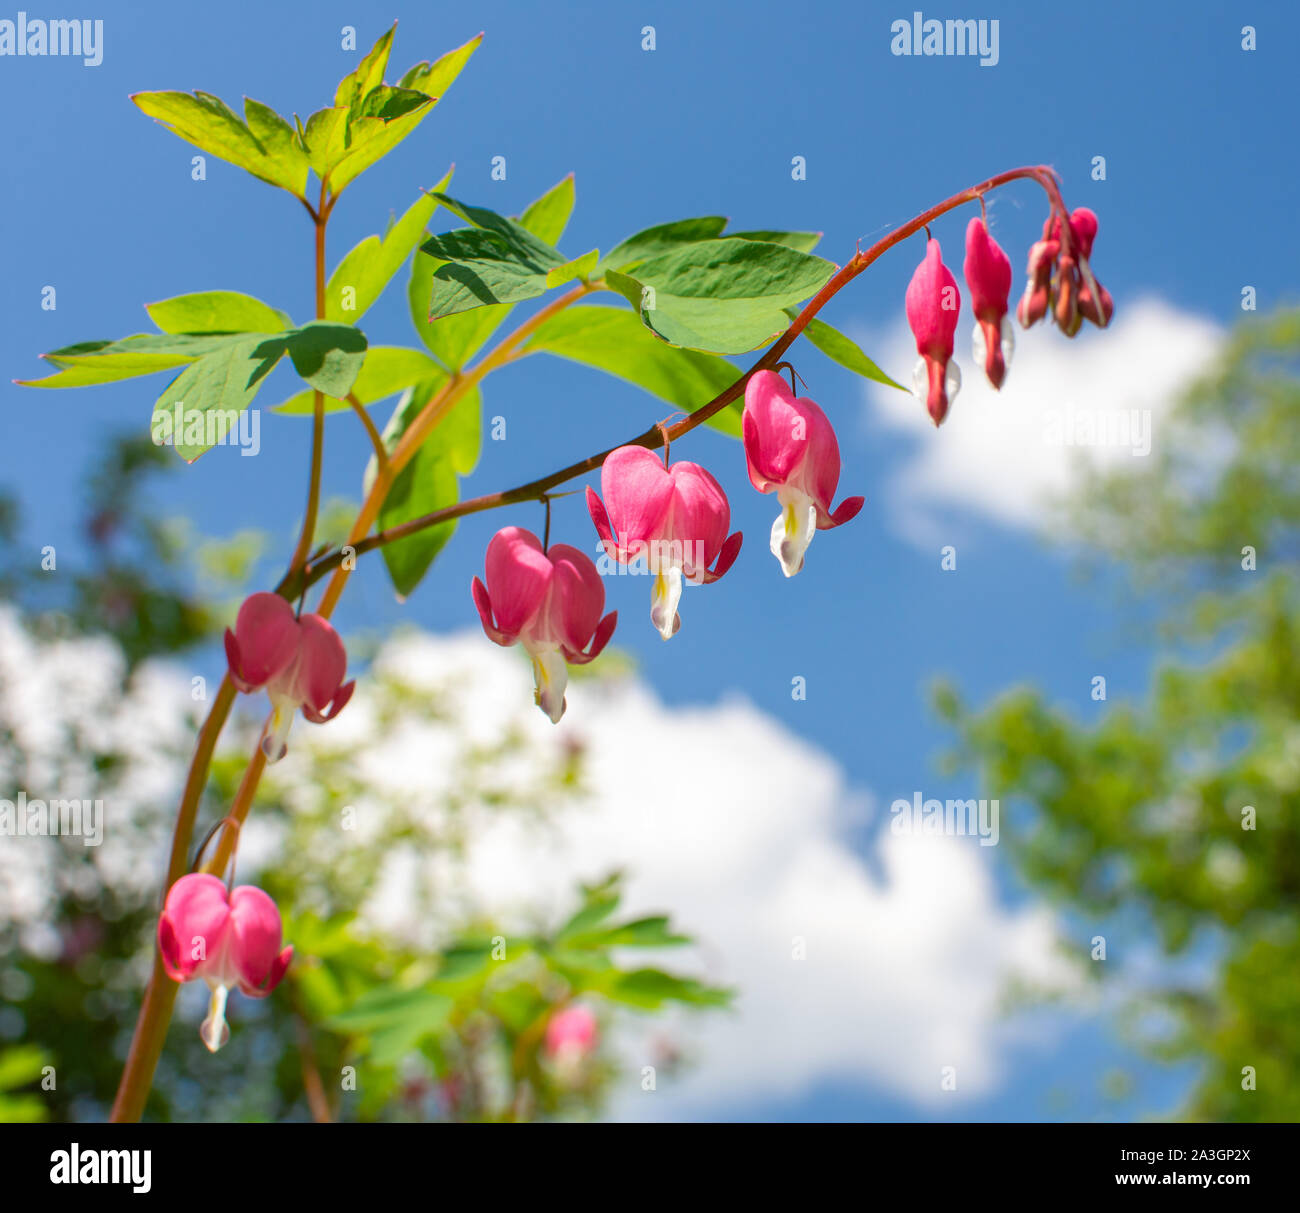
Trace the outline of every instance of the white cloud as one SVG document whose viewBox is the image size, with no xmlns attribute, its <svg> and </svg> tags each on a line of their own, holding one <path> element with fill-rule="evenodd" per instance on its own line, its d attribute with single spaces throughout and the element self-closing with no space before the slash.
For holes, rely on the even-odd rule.
<svg viewBox="0 0 1300 1213">
<path fill-rule="evenodd" d="M 1053 923 L 1042 909 L 1001 906 L 992 873 L 995 853 L 970 838 L 908 839 L 880 833 L 870 867 L 843 836 L 861 815 L 862 794 L 848 787 L 834 760 L 743 701 L 670 711 L 639 681 L 571 687 L 569 714 L 556 733 L 532 706 L 526 668 L 475 636 L 440 639 L 419 635 L 391 645 L 383 660 L 404 672 L 425 668 L 464 690 L 461 702 L 446 705 L 462 718 L 519 719 L 533 745 L 567 739 L 584 744 L 593 794 L 544 830 L 515 814 L 493 814 L 474 827 L 466 877 L 477 901 L 523 920 L 542 905 L 558 915 L 571 905 L 573 884 L 621 866 L 628 870 L 629 912 L 671 911 L 677 925 L 699 937 L 703 976 L 740 989 L 737 1010 L 684 1017 L 677 1028 L 695 1065 L 683 1079 L 642 1095 L 638 1070 L 653 1059 L 650 1044 L 635 1035 L 623 1042 L 630 1072 L 616 1115 L 653 1118 L 732 1112 L 755 1099 L 796 1094 L 821 1081 L 859 1081 L 940 1109 L 953 1106 L 939 1089 L 941 1066 L 957 1066 L 959 1098 L 986 1092 L 996 1085 L 1007 1044 L 998 1003 L 1013 972 L 1048 982 L 1065 980 L 1052 953 Z M 373 912 L 394 926 L 414 874 L 408 859 L 396 860 Z M 384 745 L 371 758 L 393 772 L 427 763 L 419 738 L 411 734 L 400 747 Z M 796 936 L 806 941 L 806 960 L 791 958 Z"/>
<path fill-rule="evenodd" d="M 1112 327 L 1101 333 L 1088 326 L 1071 342 L 1046 323 L 1016 334 L 1017 347 L 1002 392 L 992 391 L 971 356 L 969 315 L 965 312 L 957 335 L 956 357 L 964 383 L 943 426 L 936 432 L 920 401 L 875 383 L 867 388 L 876 426 L 915 436 L 911 451 L 886 488 L 892 517 L 901 534 L 923 546 L 952 541 L 952 522 L 975 514 L 1005 525 L 1029 529 L 1040 527 L 1049 499 L 1069 491 L 1083 460 L 1110 467 L 1140 464 L 1141 427 L 1148 421 L 1152 448 L 1161 442 L 1161 421 L 1182 390 L 1210 362 L 1222 341 L 1221 331 L 1211 323 L 1152 298 L 1120 304 Z M 1134 446 L 1082 444 L 1089 422 L 1096 432 L 1122 437 L 1126 431 L 1101 429 L 1135 423 Z M 887 340 L 891 355 L 885 365 L 911 367 L 917 355 L 905 329 Z"/>
<path fill-rule="evenodd" d="M 396 849 L 364 912 L 371 924 L 413 939 L 428 933 L 410 890 L 433 879 L 440 917 L 477 905 L 517 925 L 570 912 L 576 882 L 628 871 L 627 914 L 665 912 L 701 942 L 672 965 L 740 991 L 735 1011 L 683 1016 L 670 1029 L 693 1065 L 650 1095 L 640 1091 L 640 1066 L 653 1062 L 664 1019 L 641 1020 L 614 1039 L 628 1070 L 615 1096 L 613 1115 L 648 1119 L 743 1113 L 755 1100 L 796 1095 L 821 1081 L 860 1082 L 942 1112 L 995 1087 L 1011 1041 L 998 1001 L 1013 973 L 1050 984 L 1064 979 L 1053 952 L 1053 921 L 1042 907 L 1002 905 L 993 877 L 994 851 L 969 838 L 896 838 L 883 829 L 867 858 L 846 839 L 849 830 L 861 831 L 868 794 L 848 786 L 835 760 L 742 700 L 670 711 L 639 680 L 582 680 L 570 686 L 570 713 L 556 729 L 532 705 L 528 664 L 473 634 L 442 638 L 412 632 L 386 643 L 346 712 L 326 728 L 296 724 L 283 776 L 305 796 L 312 795 L 310 752 L 346 752 L 380 807 L 386 801 L 418 798 L 430 815 L 446 814 L 451 791 L 463 795 L 466 756 L 514 738 L 511 761 L 490 765 L 477 796 L 454 810 L 466 837 L 465 863 L 430 848 Z M 86 746 L 107 746 L 128 756 L 120 774 L 104 787 L 110 827 L 90 858 L 102 880 L 149 897 L 162 867 L 166 822 L 184 771 L 182 752 L 193 726 L 188 678 L 167 662 L 142 669 L 124 697 L 114 690 L 122 659 L 108 642 L 75 640 L 40 646 L 10 613 L 0 611 L 0 720 L 20 738 L 34 784 L 12 767 L 0 773 L 4 783 L 72 795 L 82 785 Z M 47 955 L 59 946 L 47 923 L 55 886 L 57 841 L 0 839 L 0 908 L 24 929 L 24 946 Z M 541 816 L 496 807 L 502 796 L 525 797 L 559 767 L 571 745 L 582 745 L 591 795 Z M 437 706 L 439 720 L 405 713 L 398 728 L 384 724 L 375 685 L 393 674 Z M 255 814 L 240 864 L 245 879 L 276 858 L 281 832 L 259 829 Z M 940 1069 L 957 1069 L 958 1094 L 940 1094 Z M 793 959 L 796 938 L 805 941 L 806 959 Z M 321 830 L 322 846 L 345 845 Z"/>
</svg>

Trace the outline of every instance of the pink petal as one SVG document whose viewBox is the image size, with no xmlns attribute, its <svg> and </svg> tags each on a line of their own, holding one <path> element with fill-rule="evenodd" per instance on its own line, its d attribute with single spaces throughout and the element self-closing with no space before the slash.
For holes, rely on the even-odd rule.
<svg viewBox="0 0 1300 1213">
<path fill-rule="evenodd" d="M 230 898 L 231 959 L 240 977 L 240 989 L 247 994 L 262 996 L 269 992 L 267 985 L 280 954 L 282 931 L 280 914 L 273 899 L 260 888 L 245 885 L 234 888 Z"/>
<path fill-rule="evenodd" d="M 499 645 L 507 646 L 515 642 L 516 637 L 502 632 L 496 625 L 493 617 L 490 596 L 484 583 L 477 576 L 472 579 L 471 589 L 473 600 L 478 611 L 486 636 Z"/>
<path fill-rule="evenodd" d="M 746 384 L 742 431 L 750 480 L 757 490 L 764 493 L 788 482 L 804 458 L 808 440 L 807 429 L 802 410 L 781 376 L 774 371 L 762 370 L 753 375 Z"/>
<path fill-rule="evenodd" d="M 673 499 L 673 482 L 658 456 L 644 447 L 624 446 L 611 453 L 603 464 L 601 479 L 603 498 L 609 521 L 620 545 L 624 547 L 656 536 Z"/>
<path fill-rule="evenodd" d="M 918 354 L 944 362 L 952 357 L 955 331 L 958 319 L 960 297 L 954 278 L 942 261 L 940 245 L 937 240 L 929 239 L 923 260 L 915 271 L 906 292 L 906 314 L 915 339 Z M 944 308 L 945 298 L 952 304 Z"/>
<path fill-rule="evenodd" d="M 212 874 L 192 873 L 177 879 L 167 894 L 159 927 L 159 941 L 165 963 L 170 959 L 169 974 L 179 981 L 202 976 L 219 962 L 230 914 L 225 883 Z M 199 940 L 202 944 L 203 957 L 199 959 L 192 955 Z"/>
<path fill-rule="evenodd" d="M 828 510 L 838 486 L 841 470 L 841 458 L 837 439 L 833 426 L 821 408 L 809 399 L 800 398 L 797 403 L 802 412 L 807 434 L 807 447 L 806 456 L 794 483 L 811 497 L 821 510 Z"/>
<path fill-rule="evenodd" d="M 293 659 L 298 645 L 298 624 L 291 605 L 278 595 L 270 592 L 257 592 L 246 599 L 238 613 L 235 630 L 233 652 L 238 657 L 239 669 L 231 663 L 231 674 L 251 688 L 259 688 L 284 669 Z M 232 645 L 227 641 L 227 656 L 232 656 Z"/>
<path fill-rule="evenodd" d="M 817 529 L 826 530 L 842 525 L 853 519 L 860 511 L 864 504 L 864 498 L 859 496 L 844 499 L 838 507 L 832 512 L 827 513 L 819 509 L 818 516 Z"/>
<path fill-rule="evenodd" d="M 507 527 L 497 532 L 488 545 L 485 561 L 487 590 L 500 632 L 512 638 L 518 635 L 541 606 L 552 576 L 552 566 L 536 536 L 522 527 Z"/>
<path fill-rule="evenodd" d="M 741 549 L 743 538 L 742 532 L 737 532 L 729 536 L 722 546 L 717 562 L 712 569 L 705 571 L 704 578 L 705 584 L 710 584 L 720 579 L 733 565 Z"/>
<path fill-rule="evenodd" d="M 1012 283 L 1012 271 L 1009 258 L 992 238 L 982 217 L 974 216 L 968 226 L 966 236 L 966 254 L 963 266 L 963 273 L 970 292 L 972 309 L 977 319 L 995 321 L 1000 328 L 1001 320 L 1008 310 L 1008 301 Z"/>
<path fill-rule="evenodd" d="M 566 659 L 572 664 L 585 664 L 595 659 L 607 645 L 613 634 L 617 624 L 618 612 L 614 611 L 607 615 L 598 623 L 589 648 L 586 652 L 565 652 Z"/>
<path fill-rule="evenodd" d="M 661 537 L 682 543 L 685 559 L 683 567 L 688 577 L 697 571 L 695 557 L 697 543 L 703 550 L 703 566 L 711 565 L 726 539 L 730 521 L 729 502 L 719 482 L 703 467 L 687 461 L 681 461 L 672 465 L 670 470 L 673 493 L 668 532 Z"/>
<path fill-rule="evenodd" d="M 290 692 L 297 701 L 313 708 L 318 715 L 325 710 L 338 692 L 346 671 L 346 651 L 341 639 L 328 621 L 315 614 L 306 614 L 299 620 L 300 636 L 298 656 L 293 680 L 296 689 Z"/>
<path fill-rule="evenodd" d="M 566 647 L 579 651 L 586 646 L 600 620 L 605 601 L 604 584 L 592 560 L 579 550 L 569 545 L 557 544 L 551 548 L 549 554 L 554 570 L 547 606 L 549 634 Z"/>
</svg>

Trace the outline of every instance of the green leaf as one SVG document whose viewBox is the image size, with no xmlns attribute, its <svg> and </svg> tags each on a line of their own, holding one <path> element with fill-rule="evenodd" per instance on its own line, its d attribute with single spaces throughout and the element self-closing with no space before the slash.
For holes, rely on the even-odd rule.
<svg viewBox="0 0 1300 1213">
<path fill-rule="evenodd" d="M 324 1020 L 321 1026 L 331 1031 L 343 1034 L 366 1033 L 398 1026 L 419 1026 L 422 1032 L 431 1031 L 445 1024 L 454 1004 L 448 996 L 420 988 L 409 990 L 384 986 L 370 989 L 348 1008 Z"/>
<path fill-rule="evenodd" d="M 76 387 L 118 381 L 188 364 L 233 340 L 230 335 L 185 335 L 146 334 L 132 336 L 115 342 L 105 341 L 85 342 L 50 352 L 42 357 L 61 368 L 57 373 L 40 380 L 15 381 L 24 386 L 57 388 Z"/>
<path fill-rule="evenodd" d="M 618 972 L 601 984 L 601 991 L 610 999 L 645 1010 L 656 1010 L 669 1000 L 690 1005 L 715 1007 L 728 1005 L 732 996 L 730 991 L 705 985 L 695 979 L 678 977 L 657 969 L 646 968 L 627 972 Z"/>
<path fill-rule="evenodd" d="M 639 298 L 638 312 L 646 326 L 670 344 L 716 353 L 733 354 L 748 352 L 775 339 L 789 325 L 785 308 L 814 294 L 836 271 L 832 263 L 781 245 L 731 238 L 701 241 L 640 264 L 634 276 L 607 275 L 607 281 L 637 305 L 632 287 Z"/>
<path fill-rule="evenodd" d="M 51 1058 L 40 1046 L 27 1044 L 10 1047 L 0 1052 L 0 1091 L 8 1091 L 25 1085 L 41 1077 L 43 1067 L 51 1063 Z"/>
<path fill-rule="evenodd" d="M 265 169 L 274 176 L 275 182 L 299 197 L 304 197 L 310 165 L 307 154 L 294 127 L 275 111 L 262 103 L 245 97 L 244 107 L 246 124 L 250 132 L 263 148 Z"/>
<path fill-rule="evenodd" d="M 374 303 L 420 240 L 438 205 L 436 197 L 431 193 L 422 195 L 383 236 L 371 235 L 355 246 L 337 266 L 326 287 L 326 320 L 355 324 Z M 451 181 L 451 169 L 434 189 L 440 192 Z M 356 297 L 345 301 L 344 292 L 350 286 Z M 351 302 L 354 306 L 345 310 L 344 302 Z"/>
<path fill-rule="evenodd" d="M 689 937 L 674 933 L 669 926 L 669 919 L 665 916 L 651 916 L 615 926 L 604 934 L 601 940 L 602 947 L 666 947 L 683 945 L 692 942 Z"/>
<path fill-rule="evenodd" d="M 802 332 L 816 348 L 839 364 L 869 379 L 906 391 L 908 390 L 883 372 L 860 348 L 855 342 L 828 324 L 814 317 Z M 791 321 L 798 316 L 798 309 L 790 308 L 786 312 Z"/>
<path fill-rule="evenodd" d="M 416 64 L 405 73 L 398 82 L 400 87 L 420 91 L 436 99 L 440 99 L 455 80 L 481 43 L 484 36 L 482 32 L 461 46 L 444 54 L 431 64 L 426 61 Z"/>
<path fill-rule="evenodd" d="M 539 239 L 552 246 L 557 246 L 566 228 L 575 203 L 576 194 L 573 174 L 569 174 L 529 206 L 520 218 L 520 224 Z"/>
<path fill-rule="evenodd" d="M 327 172 L 328 186 L 336 196 L 349 184 L 391 151 L 415 129 L 436 103 L 423 93 L 380 86 L 369 94 L 362 104 L 363 110 L 368 108 L 372 111 L 351 117 L 349 123 L 349 146 L 347 152 Z"/>
<path fill-rule="evenodd" d="M 186 368 L 169 386 L 155 404 L 152 426 L 155 442 L 172 444 L 186 462 L 192 462 L 231 431 L 258 391 L 262 381 L 285 351 L 284 339 L 253 335 L 230 339 Z M 177 404 L 183 406 L 182 433 L 172 432 Z"/>
<path fill-rule="evenodd" d="M 720 236 L 727 222 L 723 216 L 707 216 L 682 220 L 649 228 L 632 236 L 615 246 L 599 263 L 598 272 L 603 273 L 608 270 L 625 270 L 644 261 L 676 250 L 685 245 Z"/>
<path fill-rule="evenodd" d="M 278 333 L 290 327 L 292 322 L 286 314 L 253 297 L 234 291 L 212 291 L 178 296 L 144 306 L 150 318 L 164 334 L 207 334 L 247 332 Z"/>
<path fill-rule="evenodd" d="M 738 379 L 741 372 L 725 359 L 691 350 L 671 348 L 654 337 L 632 314 L 619 307 L 584 306 L 557 313 L 542 324 L 523 348 L 526 352 L 543 351 L 597 368 L 634 383 L 685 412 L 692 412 L 709 402 Z M 740 436 L 741 405 L 737 402 L 722 410 L 707 423 L 733 436 Z"/>
<path fill-rule="evenodd" d="M 481 438 L 481 397 L 477 388 L 466 393 L 427 437 L 393 483 L 378 517 L 378 529 L 384 530 L 454 504 L 459 498 L 459 476 L 469 474 L 477 461 Z M 406 598 L 415 589 L 454 532 L 455 521 L 425 529 L 381 548 L 389 574 L 399 598 Z M 419 383 L 404 394 L 382 436 L 386 449 L 393 450 L 413 420 L 442 385 L 441 379 Z M 372 456 L 365 479 L 367 491 L 378 468 Z"/>
<path fill-rule="evenodd" d="M 548 289 L 562 285 L 577 278 L 588 279 L 597 264 L 599 256 L 599 249 L 592 249 L 586 254 L 551 270 L 546 275 L 545 284 Z"/>
<path fill-rule="evenodd" d="M 743 239 L 760 242 L 780 244 L 810 254 L 820 241 L 823 232 L 793 232 L 766 230 L 728 233 L 728 238 Z"/>
<path fill-rule="evenodd" d="M 426 253 L 418 250 L 413 258 L 412 273 L 408 289 L 408 298 L 412 320 L 422 341 L 445 366 L 453 370 L 460 370 L 489 338 L 511 309 L 511 305 L 488 305 L 434 320 L 430 319 L 434 272 L 441 263 Z M 518 225 L 540 240 L 555 243 L 567 222 L 567 212 L 561 217 L 566 198 L 571 207 L 571 190 L 566 194 L 564 180 L 527 207 Z"/>
<path fill-rule="evenodd" d="M 327 322 L 314 322 L 291 333 L 286 342 L 289 355 L 298 374 L 316 389 L 336 398 L 347 397 L 363 366 L 367 345 L 365 335 L 352 326 L 331 324 Z"/>
<path fill-rule="evenodd" d="M 367 405 L 381 400 L 424 380 L 445 378 L 442 368 L 422 351 L 409 347 L 368 347 L 360 372 L 352 386 L 351 393 L 363 404 Z M 309 390 L 298 393 L 272 410 L 287 415 L 312 416 L 314 411 L 314 393 Z M 325 412 L 344 410 L 350 407 L 345 399 L 326 396 Z"/>
<path fill-rule="evenodd" d="M 375 88 L 383 83 L 396 27 L 396 22 L 380 38 L 354 71 L 343 78 L 337 87 L 333 106 L 345 108 L 354 112 L 358 110 L 364 98 Z"/>
<path fill-rule="evenodd" d="M 346 155 L 349 111 L 346 107 L 332 107 L 317 111 L 309 116 L 305 129 L 300 129 L 300 138 L 306 147 L 310 165 L 320 179 L 324 181 L 332 168 Z"/>
<path fill-rule="evenodd" d="M 620 873 L 615 873 L 598 885 L 583 887 L 583 904 L 556 934 L 555 941 L 561 945 L 572 939 L 585 935 L 597 928 L 614 912 L 621 900 Z"/>
<path fill-rule="evenodd" d="M 265 146 L 248 126 L 219 98 L 203 92 L 160 91 L 133 94 L 131 99 L 143 112 L 159 121 L 175 134 L 206 152 L 244 169 L 260 179 L 303 197 L 305 175 L 301 170 L 300 150 L 291 140 L 286 144 L 283 128 L 288 124 L 259 103 L 252 103 L 258 124 L 269 140 Z"/>
<path fill-rule="evenodd" d="M 540 296 L 546 291 L 546 275 L 552 269 L 565 263 L 562 255 L 550 245 L 538 239 L 521 224 L 485 209 L 467 206 L 441 193 L 435 195 L 446 207 L 474 226 L 433 237 L 422 245 L 420 250 L 444 263 L 434 271 L 429 316 L 431 320 L 495 303 L 512 303 Z"/>
</svg>

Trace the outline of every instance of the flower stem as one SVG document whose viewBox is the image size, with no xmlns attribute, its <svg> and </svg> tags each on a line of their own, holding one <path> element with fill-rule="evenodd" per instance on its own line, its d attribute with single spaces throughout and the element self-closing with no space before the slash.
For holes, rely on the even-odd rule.
<svg viewBox="0 0 1300 1213">
<path fill-rule="evenodd" d="M 1046 167 L 1038 166 L 1010 170 L 950 197 L 897 228 L 865 251 L 858 251 L 806 305 L 784 333 L 753 366 L 716 397 L 675 424 L 658 424 L 621 444 L 660 449 L 708 420 L 741 396 L 748 379 L 758 371 L 776 366 L 786 351 L 828 301 L 883 254 L 942 215 L 969 202 L 983 199 L 986 192 L 1020 178 L 1037 181 L 1046 191 L 1055 210 L 1065 211 L 1054 178 Z M 368 536 L 365 531 L 348 539 L 354 555 L 358 556 L 432 527 L 464 516 L 526 501 L 543 500 L 550 489 L 601 467 L 616 446 L 518 487 L 468 499 Z M 344 555 L 337 551 L 312 562 L 304 577 L 308 586 L 341 565 Z M 331 588 L 339 581 L 340 573 L 335 571 Z"/>
</svg>

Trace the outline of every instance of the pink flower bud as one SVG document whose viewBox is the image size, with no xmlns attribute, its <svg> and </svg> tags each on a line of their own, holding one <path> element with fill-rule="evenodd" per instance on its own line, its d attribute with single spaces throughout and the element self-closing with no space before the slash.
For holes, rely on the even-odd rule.
<svg viewBox="0 0 1300 1213">
<path fill-rule="evenodd" d="M 570 1062 L 580 1060 L 591 1052 L 597 1043 L 598 1033 L 596 1017 L 591 1009 L 581 1004 L 571 1004 L 554 1013 L 547 1024 L 544 1045 L 545 1052 L 554 1059 Z"/>
<path fill-rule="evenodd" d="M 215 1052 L 230 1038 L 224 1015 L 228 990 L 236 988 L 249 997 L 264 998 L 280 983 L 292 957 L 292 946 L 281 950 L 282 930 L 280 915 L 274 901 L 260 888 L 240 885 L 228 894 L 225 883 L 212 874 L 194 873 L 181 877 L 169 890 L 159 922 L 157 936 L 164 969 L 174 981 L 204 980 L 212 992 L 209 1015 L 199 1032 L 208 1050 Z"/>
<path fill-rule="evenodd" d="M 1027 271 L 1028 279 L 1025 292 L 1017 308 L 1017 317 L 1023 327 L 1027 328 L 1040 321 L 1046 316 L 1051 305 L 1051 283 L 1056 261 L 1060 251 L 1059 241 L 1046 239 L 1036 242 L 1030 249 Z"/>
<path fill-rule="evenodd" d="M 237 689 L 248 694 L 266 687 L 274 709 L 262 735 L 262 749 L 272 763 L 281 759 L 287 750 L 287 737 L 295 711 L 300 708 L 307 719 L 318 724 L 336 717 L 351 697 L 355 682 L 342 683 L 346 670 L 346 652 L 341 640 L 328 621 L 313 613 L 296 617 L 292 607 L 276 593 L 261 592 L 251 595 L 240 607 L 234 632 L 226 630 L 225 643 L 230 675 Z"/>
<path fill-rule="evenodd" d="M 777 372 L 762 370 L 751 376 L 746 385 L 742 430 L 750 481 L 763 494 L 775 492 L 782 508 L 771 530 L 771 548 L 787 578 L 799 572 L 815 530 L 828 530 L 851 520 L 862 509 L 863 497 L 848 498 L 832 513 L 831 502 L 838 486 L 841 464 L 837 439 L 830 422 L 817 404 L 807 398 L 796 398 Z"/>
<path fill-rule="evenodd" d="M 1058 259 L 1056 277 L 1054 281 L 1054 318 L 1062 333 L 1068 337 L 1075 337 L 1083 321 L 1078 307 L 1080 280 L 1076 259 L 1063 253 Z"/>
<path fill-rule="evenodd" d="M 711 473 L 691 462 L 680 461 L 667 468 L 654 453 L 640 446 L 623 446 L 609 454 L 602 468 L 601 483 L 604 500 L 588 487 L 587 505 L 608 557 L 627 565 L 644 556 L 653 579 L 651 621 L 666 641 L 681 627 L 677 609 L 685 580 L 704 585 L 720 579 L 733 564 L 743 540 L 740 531 L 728 536 L 730 513 L 726 494 Z"/>
<path fill-rule="evenodd" d="M 932 238 L 928 241 L 925 256 L 913 275 L 906 293 L 906 312 L 920 358 L 913 376 L 913 392 L 924 401 L 936 427 L 945 419 L 952 399 L 960 387 L 960 373 L 952 359 L 960 302 L 960 295 L 953 275 L 943 263 L 939 242 Z"/>
<path fill-rule="evenodd" d="M 984 218 L 980 216 L 971 218 L 966 235 L 966 254 L 963 270 L 976 320 L 974 351 L 976 361 L 983 365 L 986 376 L 995 390 L 1000 388 L 1005 378 L 1007 362 L 1014 346 L 1014 339 L 1007 317 L 1008 303 L 1012 282 L 1010 259 L 989 234 Z"/>
<path fill-rule="evenodd" d="M 486 584 L 475 576 L 471 589 L 486 635 L 503 647 L 521 642 L 532 659 L 535 679 L 535 700 L 552 721 L 558 723 L 566 708 L 567 664 L 585 664 L 598 656 L 610 639 L 617 623 L 617 611 L 601 618 L 605 597 L 604 585 L 591 558 L 569 545 L 558 544 L 545 551 L 535 534 L 517 526 L 501 529 L 488 544 L 485 562 Z"/>
</svg>

